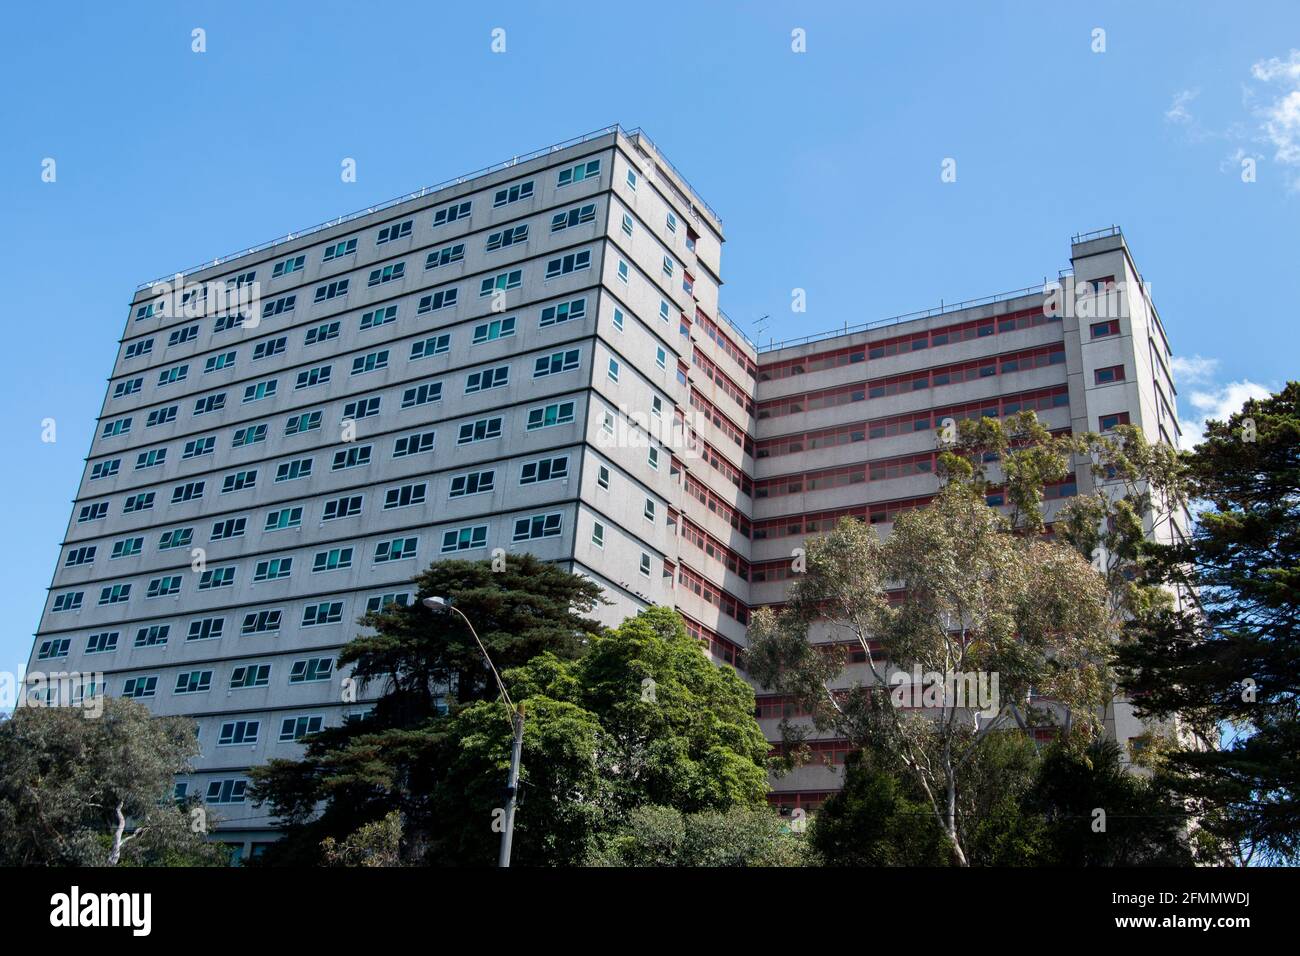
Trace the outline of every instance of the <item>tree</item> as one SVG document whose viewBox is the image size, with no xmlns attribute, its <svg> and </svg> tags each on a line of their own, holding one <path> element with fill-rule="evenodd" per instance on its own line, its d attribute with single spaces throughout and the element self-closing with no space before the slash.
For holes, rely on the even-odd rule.
<svg viewBox="0 0 1300 956">
<path fill-rule="evenodd" d="M 569 662 L 547 652 L 503 676 L 514 700 L 522 702 L 526 715 L 521 778 L 523 801 L 516 820 L 515 857 L 521 864 L 566 865 L 584 863 L 639 808 L 653 805 L 688 814 L 766 807 L 766 741 L 755 719 L 753 691 L 731 668 L 714 666 L 671 608 L 653 607 L 593 640 L 585 656 Z M 434 853 L 445 862 L 487 863 L 495 859 L 497 833 L 487 825 L 503 802 L 501 789 L 508 761 L 511 727 L 503 704 L 483 702 L 457 715 L 451 735 L 460 745 L 443 787 L 438 816 L 445 826 Z"/>
<path fill-rule="evenodd" d="M 0 833 L 0 865 L 220 865 L 227 861 L 226 849 L 206 841 L 207 826 L 192 827 L 190 814 L 173 800 L 174 774 L 188 772 L 198 748 L 193 721 L 179 717 L 154 717 L 146 706 L 127 699 L 105 698 L 102 712 L 96 716 L 76 707 L 22 707 L 0 725 Z"/>
<path fill-rule="evenodd" d="M 944 485 L 931 505 L 900 515 L 886 543 L 863 523 L 847 518 L 828 536 L 806 542 L 805 573 L 793 584 L 786 609 L 779 616 L 760 609 L 751 622 L 750 671 L 762 683 L 794 698 L 811 716 L 811 729 L 835 732 L 857 746 L 869 744 L 890 754 L 913 780 L 948 840 L 956 863 L 970 863 L 962 841 L 963 774 L 992 733 L 1013 724 L 1022 729 L 1053 722 L 1063 712 L 1068 731 L 1076 721 L 1085 733 L 1097 733 L 1113 681 L 1110 669 L 1112 626 L 1103 582 L 1073 547 L 1041 540 L 1043 486 L 1065 476 L 1076 444 L 1050 435 L 1029 412 L 1003 423 L 981 420 L 961 423 L 939 460 Z M 964 706 L 950 686 L 920 712 L 902 710 L 895 694 L 885 694 L 892 674 L 887 665 L 963 680 L 997 675 L 999 698 L 992 709 Z M 832 689 L 845 668 L 844 641 L 864 653 L 872 682 L 847 689 Z M 986 462 L 998 460 L 1012 513 L 1005 517 L 985 502 L 995 486 L 985 475 Z M 782 723 L 789 765 L 800 760 L 800 745 L 810 729 Z M 824 626 L 840 640 L 814 648 L 807 639 L 813 625 Z M 904 600 L 892 604 L 886 586 L 898 588 Z"/>
<path fill-rule="evenodd" d="M 400 813 L 395 810 L 380 820 L 363 826 L 341 842 L 327 836 L 322 842 L 321 847 L 325 865 L 340 867 L 388 867 L 401 865 L 400 852 L 402 825 Z"/>
<path fill-rule="evenodd" d="M 604 851 L 593 856 L 590 862 L 596 865 L 650 867 L 717 867 L 804 866 L 813 863 L 813 855 L 805 837 L 791 832 L 778 815 L 769 809 L 734 807 L 726 811 L 707 811 L 685 813 L 673 807 L 641 806 L 630 812 L 626 822 L 609 840 Z"/>
<path fill-rule="evenodd" d="M 417 600 L 409 605 L 390 604 L 361 618 L 361 624 L 374 630 L 350 641 L 340 654 L 340 666 L 353 665 L 352 675 L 362 688 L 377 687 L 381 694 L 369 717 L 311 735 L 302 760 L 274 760 L 252 772 L 254 799 L 265 801 L 286 826 L 285 837 L 268 852 L 263 862 L 311 864 L 319 861 L 321 841 L 329 836 L 338 841 L 398 809 L 405 823 L 401 854 L 406 861 L 422 861 L 441 826 L 435 813 L 438 784 L 457 757 L 458 740 L 452 711 L 496 698 L 498 691 L 476 642 L 459 614 L 433 614 L 419 603 L 426 596 L 447 596 L 473 623 L 499 670 L 517 666 L 546 651 L 560 661 L 578 657 L 603 628 L 588 616 L 603 599 L 599 585 L 526 553 L 494 566 L 493 561 L 437 561 L 415 579 Z"/>
<path fill-rule="evenodd" d="M 1197 591 L 1200 608 L 1154 608 L 1133 623 L 1133 638 L 1119 655 L 1125 682 L 1138 701 L 1141 715 L 1180 715 L 1193 740 L 1178 740 L 1166 760 L 1181 792 L 1209 830 L 1241 847 L 1243 862 L 1257 852 L 1269 859 L 1294 859 L 1300 851 L 1300 810 L 1295 803 L 1300 771 L 1300 383 L 1291 382 L 1280 392 L 1265 399 L 1251 400 L 1225 421 L 1207 421 L 1204 440 L 1185 459 L 1199 512 L 1191 540 L 1149 550 L 1152 567 L 1165 585 Z M 1221 727 L 1232 731 L 1222 746 L 1219 740 Z"/>
</svg>

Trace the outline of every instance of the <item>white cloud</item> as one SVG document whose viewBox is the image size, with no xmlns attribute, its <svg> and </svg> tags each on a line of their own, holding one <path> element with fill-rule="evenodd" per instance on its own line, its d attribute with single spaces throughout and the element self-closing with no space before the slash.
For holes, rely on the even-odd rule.
<svg viewBox="0 0 1300 956">
<path fill-rule="evenodd" d="M 1186 357 L 1182 356 L 1172 357 L 1171 366 L 1175 381 L 1187 385 L 1203 382 L 1212 377 L 1217 368 L 1219 363 L 1218 359 L 1201 357 L 1200 354 Z"/>
<path fill-rule="evenodd" d="M 1300 50 L 1292 49 L 1287 60 L 1275 57 L 1257 62 L 1251 67 L 1251 77 L 1267 86 L 1261 100 L 1253 89 L 1246 90 L 1247 103 L 1256 103 L 1252 111 L 1259 123 L 1259 139 L 1272 147 L 1274 161 L 1285 166 L 1300 166 Z M 1293 177 L 1289 183 L 1294 190 L 1300 181 Z"/>
<path fill-rule="evenodd" d="M 1203 439 L 1205 424 L 1208 420 L 1226 421 L 1233 413 L 1238 412 L 1246 401 L 1268 397 L 1272 392 L 1268 387 L 1245 379 L 1220 386 L 1211 384 L 1208 388 L 1193 390 L 1188 397 L 1188 402 L 1195 413 L 1194 417 L 1180 421 L 1182 428 L 1181 444 L 1184 449 L 1190 449 Z M 1197 360 L 1217 365 L 1217 360 L 1206 360 L 1196 356 L 1188 362 Z M 1175 370 L 1179 360 L 1175 359 Z M 1194 378 L 1187 381 L 1198 381 Z"/>
<path fill-rule="evenodd" d="M 1167 121 L 1182 124 L 1190 124 L 1194 118 L 1186 106 L 1200 95 L 1200 89 L 1190 90 L 1181 91 L 1175 94 L 1170 108 L 1164 114 Z"/>
</svg>

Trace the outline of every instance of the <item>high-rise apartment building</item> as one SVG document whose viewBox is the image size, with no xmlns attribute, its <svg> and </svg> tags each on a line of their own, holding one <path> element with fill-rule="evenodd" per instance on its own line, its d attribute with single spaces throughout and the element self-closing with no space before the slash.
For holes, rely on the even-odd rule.
<svg viewBox="0 0 1300 956">
<path fill-rule="evenodd" d="M 1036 408 L 1054 429 L 1102 430 L 1127 420 L 1155 439 L 1177 442 L 1167 340 L 1118 229 L 1072 243 L 1073 280 L 1088 292 L 1049 318 L 1041 288 L 759 349 L 720 312 L 722 222 L 642 132 L 608 128 L 137 289 L 29 664 L 28 700 L 81 699 L 89 690 L 137 698 L 158 712 L 196 718 L 202 756 L 179 790 L 202 796 L 223 820 L 218 836 L 254 852 L 275 830 L 245 793 L 249 766 L 299 754 L 303 735 L 366 711 L 367 693 L 354 694 L 334 660 L 367 608 L 413 598 L 412 577 L 433 560 L 535 554 L 602 583 L 613 603 L 600 613 L 611 624 L 649 604 L 674 605 L 716 660 L 742 667 L 749 609 L 783 602 L 793 547 L 847 513 L 881 526 L 934 493 L 935 427 L 944 419 Z M 815 743 L 828 762 L 774 782 L 773 802 L 814 807 L 836 784 L 837 741 Z M 759 689 L 758 716 L 772 739 L 785 703 Z M 1134 733 L 1131 714 L 1117 706 L 1113 732 L 1122 740 Z M 1075 304 L 1112 307 L 1117 319 L 1079 317 Z M 1055 490 L 1060 497 L 1089 484 L 1083 473 Z"/>
</svg>

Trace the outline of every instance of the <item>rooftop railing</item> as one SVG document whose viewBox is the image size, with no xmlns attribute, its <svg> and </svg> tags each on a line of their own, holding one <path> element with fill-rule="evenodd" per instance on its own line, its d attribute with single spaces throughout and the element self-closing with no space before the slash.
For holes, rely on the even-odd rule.
<svg viewBox="0 0 1300 956">
<path fill-rule="evenodd" d="M 302 238 L 466 182 L 617 132 L 629 139 L 638 137 L 646 142 L 694 195 L 696 201 L 720 222 L 716 213 L 698 194 L 685 178 L 639 127 L 627 132 L 618 123 L 528 153 L 516 155 L 511 158 L 477 170 L 365 208 L 239 251 L 225 256 L 215 258 L 180 272 L 185 276 L 217 266 L 234 259 L 264 251 L 285 242 Z M 170 281 L 177 273 L 172 273 L 138 285 L 137 292 L 146 289 L 158 283 Z"/>
<path fill-rule="evenodd" d="M 774 342 L 758 347 L 759 352 L 768 352 L 826 340 L 842 336 L 963 310 L 1026 296 L 1044 294 L 1046 281 L 1038 285 L 940 306 L 925 310 L 898 315 L 874 321 L 813 334 L 803 337 Z"/>
<path fill-rule="evenodd" d="M 1072 245 L 1097 239 L 1123 235 L 1121 227 L 1113 224 L 1107 227 L 1086 233 L 1077 234 L 1071 237 L 1071 241 Z"/>
</svg>

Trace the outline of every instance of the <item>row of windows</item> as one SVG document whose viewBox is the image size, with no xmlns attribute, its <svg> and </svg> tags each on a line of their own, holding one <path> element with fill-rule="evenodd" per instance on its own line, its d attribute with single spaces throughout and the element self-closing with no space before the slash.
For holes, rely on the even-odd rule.
<svg viewBox="0 0 1300 956">
<path fill-rule="evenodd" d="M 587 314 L 586 297 L 541 307 L 538 317 L 538 327 L 543 328 L 585 318 Z M 480 344 L 513 334 L 517 324 L 517 317 L 507 317 L 474 326 L 471 339 L 472 344 Z M 393 304 L 367 311 L 359 318 L 359 330 L 364 331 L 395 322 L 399 316 L 399 305 Z M 417 305 L 417 315 L 453 306 L 458 298 L 458 289 L 448 288 L 431 293 L 421 298 Z M 305 330 L 304 347 L 340 338 L 341 321 L 335 321 Z M 252 353 L 253 363 L 287 351 L 287 336 L 281 336 L 256 344 Z M 351 374 L 355 375 L 387 367 L 388 349 L 381 355 L 374 353 L 353 359 Z M 299 389 L 327 383 L 331 376 L 330 366 L 298 372 L 294 388 Z M 203 375 L 235 366 L 239 350 L 231 350 L 208 358 L 204 363 Z M 189 378 L 191 368 L 188 362 L 159 371 L 157 387 L 185 381 Z M 136 376 L 115 383 L 112 394 L 116 400 L 142 393 L 144 376 Z M 242 401 L 246 403 L 277 394 L 278 382 L 247 386 Z M 206 396 L 196 402 L 194 414 L 199 415 L 226 407 L 226 394 Z M 130 433 L 131 418 L 105 423 L 100 437 L 106 438 Z M 425 357 L 430 353 L 418 342 L 413 344 L 409 360 Z M 170 416 L 148 421 L 150 426 L 175 420 L 175 408 Z M 450 336 L 444 335 L 445 342 L 439 353 L 450 349 Z M 489 334 L 493 326 L 497 334 Z"/>
</svg>

